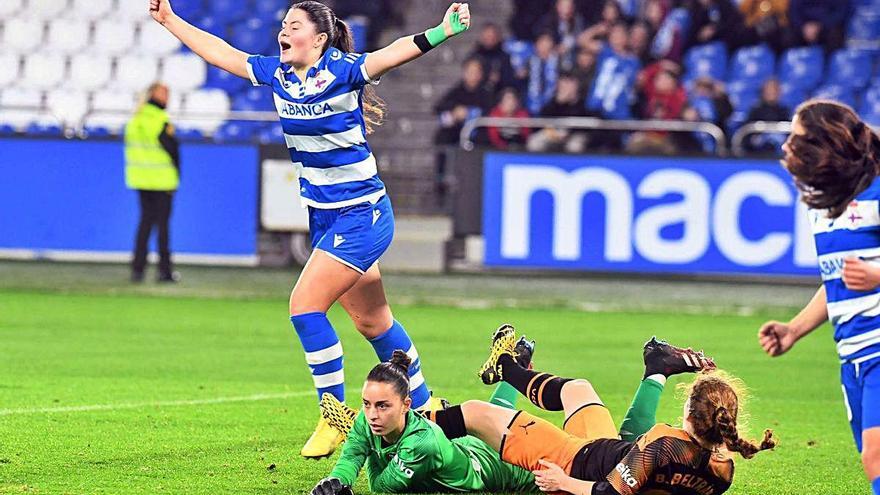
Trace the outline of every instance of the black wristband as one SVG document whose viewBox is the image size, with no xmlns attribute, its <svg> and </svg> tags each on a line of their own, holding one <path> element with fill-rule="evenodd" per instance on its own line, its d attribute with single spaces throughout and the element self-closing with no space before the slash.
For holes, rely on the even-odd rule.
<svg viewBox="0 0 880 495">
<path fill-rule="evenodd" d="M 424 32 L 414 36 L 414 41 L 415 43 L 422 53 L 426 53 L 435 47 L 433 47 L 428 40 Z"/>
</svg>

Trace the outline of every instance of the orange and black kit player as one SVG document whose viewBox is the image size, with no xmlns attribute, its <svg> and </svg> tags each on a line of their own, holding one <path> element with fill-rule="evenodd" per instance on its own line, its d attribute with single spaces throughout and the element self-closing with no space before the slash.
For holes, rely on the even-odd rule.
<svg viewBox="0 0 880 495">
<path fill-rule="evenodd" d="M 479 374 L 485 383 L 508 382 L 541 409 L 566 412 L 563 429 L 526 412 L 505 409 L 480 401 L 469 401 L 441 412 L 446 418 L 439 422 L 448 436 L 475 435 L 498 450 L 504 461 L 534 471 L 536 483 L 543 491 L 598 495 L 650 494 L 655 495 L 713 495 L 723 493 L 732 485 L 734 469 L 733 452 L 738 452 L 745 458 L 752 458 L 757 452 L 775 446 L 771 433 L 768 429 L 760 446 L 741 438 L 736 426 L 744 390 L 739 380 L 706 365 L 690 385 L 681 428 L 656 423 L 635 441 L 622 440 L 609 412 L 589 382 L 582 379 L 569 379 L 538 371 L 529 370 L 517 365 L 513 348 L 515 337 L 513 327 L 503 326 L 494 334 L 491 355 Z M 678 360 L 688 363 L 702 358 L 702 354 L 663 343 L 666 363 Z M 464 425 L 457 429 L 447 425 Z"/>
</svg>

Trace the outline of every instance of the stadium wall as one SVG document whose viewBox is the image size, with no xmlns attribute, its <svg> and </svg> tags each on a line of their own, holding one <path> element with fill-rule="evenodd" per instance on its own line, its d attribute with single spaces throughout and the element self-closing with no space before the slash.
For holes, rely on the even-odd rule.
<svg viewBox="0 0 880 495">
<path fill-rule="evenodd" d="M 0 234 L 0 257 L 95 261 L 126 261 L 130 259 L 138 217 L 138 195 L 125 187 L 123 146 L 121 141 L 80 141 L 53 139 L 0 139 Z M 177 262 L 242 265 L 255 265 L 258 261 L 259 150 L 257 146 L 184 143 L 181 147 L 181 184 L 173 206 L 171 229 L 171 245 Z"/>
</svg>

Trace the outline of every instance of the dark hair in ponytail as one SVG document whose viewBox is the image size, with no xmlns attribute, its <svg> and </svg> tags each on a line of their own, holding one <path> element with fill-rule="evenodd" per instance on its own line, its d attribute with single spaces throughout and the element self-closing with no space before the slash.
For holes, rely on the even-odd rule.
<svg viewBox="0 0 880 495">
<path fill-rule="evenodd" d="M 328 37 L 322 49 L 322 55 L 329 47 L 334 47 L 345 53 L 354 52 L 354 41 L 352 33 L 347 24 L 336 16 L 334 12 L 328 6 L 316 1 L 308 0 L 295 3 L 290 8 L 304 11 L 310 20 L 316 27 L 317 33 L 325 33 Z M 371 133 L 375 127 L 381 125 L 384 118 L 385 104 L 372 87 L 369 85 L 364 88 L 363 99 L 364 115 L 367 134 Z"/>
<path fill-rule="evenodd" d="M 367 381 L 392 384 L 396 393 L 404 400 L 409 394 L 409 367 L 412 361 L 410 357 L 402 350 L 395 350 L 392 355 L 390 361 L 381 363 L 375 366 L 370 372 L 367 377 Z"/>
</svg>

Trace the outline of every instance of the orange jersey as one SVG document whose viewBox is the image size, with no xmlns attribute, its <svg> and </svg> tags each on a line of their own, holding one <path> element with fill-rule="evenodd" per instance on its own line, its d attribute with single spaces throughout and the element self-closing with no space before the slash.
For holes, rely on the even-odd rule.
<svg viewBox="0 0 880 495">
<path fill-rule="evenodd" d="M 719 453 L 714 453 L 699 445 L 693 437 L 683 430 L 659 423 L 637 440 L 603 479 L 598 481 L 593 490 L 594 495 L 618 494 L 623 495 L 717 495 L 726 491 L 732 482 L 734 468 L 733 459 Z M 572 470 L 572 475 L 592 471 L 588 466 L 578 465 L 580 461 L 607 459 L 601 451 L 611 449 L 621 453 L 619 446 L 612 445 L 622 441 L 600 440 L 601 444 L 587 446 L 584 451 L 594 450 L 589 457 L 579 455 Z"/>
</svg>

